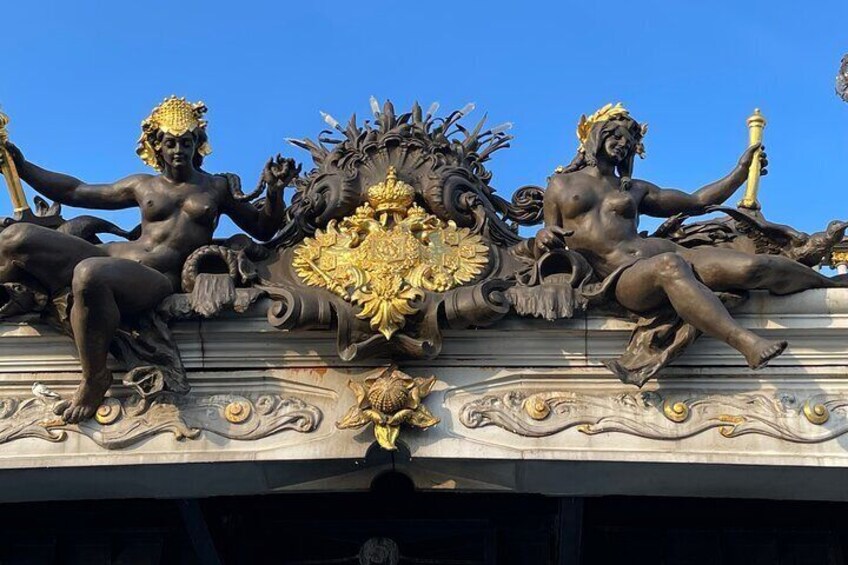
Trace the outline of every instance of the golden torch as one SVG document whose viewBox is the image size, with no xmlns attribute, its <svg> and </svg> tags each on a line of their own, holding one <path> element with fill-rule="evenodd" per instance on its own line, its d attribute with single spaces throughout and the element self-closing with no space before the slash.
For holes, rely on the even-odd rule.
<svg viewBox="0 0 848 565">
<path fill-rule="evenodd" d="M 5 179 L 10 196 L 14 209 L 15 216 L 19 218 L 26 215 L 30 211 L 15 164 L 5 146 L 8 140 L 8 134 L 6 128 L 10 120 L 6 114 L 0 112 L 0 170 Z"/>
<path fill-rule="evenodd" d="M 739 204 L 739 207 L 755 210 L 759 210 L 759 205 L 757 200 L 761 169 L 760 158 L 761 148 L 755 154 L 749 169 L 746 189 L 745 194 L 742 200 Z M 766 120 L 757 107 L 754 112 L 747 120 L 747 124 L 749 131 L 749 146 L 758 143 L 762 143 L 763 137 L 763 131 L 766 124 Z"/>
</svg>

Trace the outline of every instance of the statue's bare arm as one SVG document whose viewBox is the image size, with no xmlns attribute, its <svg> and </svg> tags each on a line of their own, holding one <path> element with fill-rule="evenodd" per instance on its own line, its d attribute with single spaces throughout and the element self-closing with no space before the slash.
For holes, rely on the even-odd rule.
<svg viewBox="0 0 848 565">
<path fill-rule="evenodd" d="M 25 160 L 17 148 L 10 144 L 7 148 L 15 163 L 21 178 L 35 190 L 49 199 L 69 206 L 99 209 L 123 209 L 137 206 L 136 190 L 141 182 L 150 178 L 150 175 L 140 174 L 130 176 L 110 184 L 87 184 L 72 176 L 46 170 Z"/>
<path fill-rule="evenodd" d="M 225 201 L 223 211 L 241 228 L 254 237 L 262 241 L 266 241 L 272 238 L 283 224 L 286 207 L 283 198 L 283 190 L 291 184 L 301 171 L 301 166 L 296 164 L 294 160 L 277 155 L 266 163 L 260 181 L 267 189 L 266 197 L 261 207 L 257 207 L 248 201 L 237 199 L 233 195 L 241 192 L 240 186 L 234 187 L 230 186 L 231 182 L 240 182 L 234 175 L 219 177 L 227 184 Z"/>
<path fill-rule="evenodd" d="M 725 202 L 746 180 L 750 166 L 760 145 L 758 144 L 750 147 L 742 154 L 736 167 L 726 176 L 691 193 L 687 193 L 676 189 L 661 188 L 647 181 L 634 180 L 634 184 L 640 185 L 645 192 L 640 205 L 640 212 L 657 217 L 668 217 L 680 213 L 691 215 L 703 214 L 707 211 L 707 207 Z M 767 161 L 764 152 L 760 152 L 762 174 L 766 174 Z"/>
<path fill-rule="evenodd" d="M 282 192 L 270 190 L 262 206 L 258 208 L 250 202 L 236 200 L 228 193 L 223 211 L 244 231 L 261 241 L 266 241 L 272 238 L 281 227 L 284 219 L 285 207 L 282 196 Z"/>
</svg>

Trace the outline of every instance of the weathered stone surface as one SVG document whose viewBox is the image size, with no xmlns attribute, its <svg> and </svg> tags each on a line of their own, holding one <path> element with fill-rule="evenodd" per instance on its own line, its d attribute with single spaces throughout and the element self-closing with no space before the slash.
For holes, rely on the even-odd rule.
<svg viewBox="0 0 848 565">
<path fill-rule="evenodd" d="M 848 498 L 838 482 L 817 480 L 848 465 L 848 360 L 848 290 L 820 290 L 779 299 L 757 294 L 735 314 L 744 324 L 769 337 L 790 340 L 790 350 L 762 372 L 751 372 L 730 348 L 706 337 L 698 341 L 673 365 L 641 390 L 619 382 L 600 362 L 617 352 L 629 334 L 629 324 L 616 319 L 592 317 L 556 322 L 510 319 L 493 329 L 455 332 L 438 360 L 403 363 L 402 369 L 414 377 L 435 375 L 438 380 L 426 403 L 441 423 L 430 430 L 405 432 L 394 464 L 411 475 L 422 488 L 483 489 L 582 494 L 686 494 L 807 498 Z M 50 432 L 0 444 L 0 474 L 16 485 L 21 469 L 41 478 L 62 471 L 67 496 L 165 496 L 261 492 L 278 489 L 365 488 L 386 461 L 368 452 L 375 440 L 368 431 L 338 430 L 334 424 L 355 400 L 346 383 L 379 372 L 383 362 L 342 363 L 335 354 L 334 335 L 329 331 L 281 332 L 268 327 L 261 302 L 245 316 L 179 323 L 174 326 L 193 390 L 175 409 L 196 437 L 179 441 L 173 433 L 147 434 L 125 444 L 104 445 L 110 426 L 91 421 L 78 433 L 68 428 L 62 442 L 46 441 Z M 15 402 L 41 403 L 30 390 L 36 380 L 66 398 L 79 379 L 72 341 L 42 325 L 0 324 L 0 396 L 4 406 L 0 419 L 0 439 L 8 440 L 7 409 Z M 249 428 L 223 420 L 223 408 L 234 399 L 248 399 L 255 410 L 259 398 L 293 398 L 309 407 L 312 424 L 295 432 L 268 428 L 270 433 L 240 434 Z M 161 472 L 180 477 L 175 484 L 128 484 L 122 492 L 114 482 L 152 464 Z M 3 496 L 10 500 L 56 497 L 49 487 L 38 492 L 13 489 Z M 116 386 L 112 394 L 126 405 L 130 390 Z M 227 480 L 222 468 L 203 465 L 224 463 L 241 482 Z M 538 401 L 534 418 L 523 408 L 527 398 Z M 102 477 L 97 493 L 88 477 Z"/>
</svg>

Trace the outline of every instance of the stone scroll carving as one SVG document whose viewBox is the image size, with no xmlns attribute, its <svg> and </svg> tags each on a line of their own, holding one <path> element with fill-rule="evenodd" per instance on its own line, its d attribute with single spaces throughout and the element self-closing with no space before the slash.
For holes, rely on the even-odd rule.
<svg viewBox="0 0 848 565">
<path fill-rule="evenodd" d="M 0 399 L 0 444 L 24 438 L 37 438 L 53 442 L 65 441 L 71 433 L 86 436 L 100 446 L 107 449 L 122 449 L 158 435 L 171 434 L 176 440 L 197 439 L 204 432 L 235 440 L 257 440 L 285 431 L 307 433 L 319 428 L 323 415 L 319 408 L 299 398 L 278 394 L 198 394 L 180 395 L 163 393 L 148 401 L 135 395 L 125 398 L 109 397 L 101 404 L 92 420 L 72 425 L 55 414 L 58 404 L 63 402 L 57 395 L 37 382 L 34 386 L 35 397 L 15 398 L 7 397 Z"/>
<path fill-rule="evenodd" d="M 551 436 L 572 429 L 587 435 L 622 433 L 655 440 L 680 440 L 716 429 L 726 439 L 749 434 L 756 434 L 797 443 L 821 443 L 848 433 L 848 397 L 837 395 L 813 395 L 799 398 L 794 392 L 721 394 L 698 393 L 628 392 L 613 395 L 558 391 L 531 393 L 513 390 L 499 395 L 487 395 L 469 402 L 462 407 L 459 421 L 468 428 L 495 426 L 524 437 L 538 438 Z"/>
</svg>

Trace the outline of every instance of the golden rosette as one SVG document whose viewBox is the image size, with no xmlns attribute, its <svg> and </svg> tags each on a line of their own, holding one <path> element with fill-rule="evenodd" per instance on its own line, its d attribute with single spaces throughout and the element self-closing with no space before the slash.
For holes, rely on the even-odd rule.
<svg viewBox="0 0 848 565">
<path fill-rule="evenodd" d="M 396 444 L 402 425 L 423 429 L 431 427 L 441 422 L 421 402 L 430 393 L 436 381 L 434 376 L 426 378 L 414 378 L 398 370 L 393 366 L 382 372 L 379 376 L 366 378 L 362 383 L 354 380 L 349 381 L 349 386 L 356 398 L 356 403 L 336 425 L 340 429 L 361 428 L 373 423 L 375 438 L 380 446 L 387 450 L 397 450 Z"/>
</svg>

